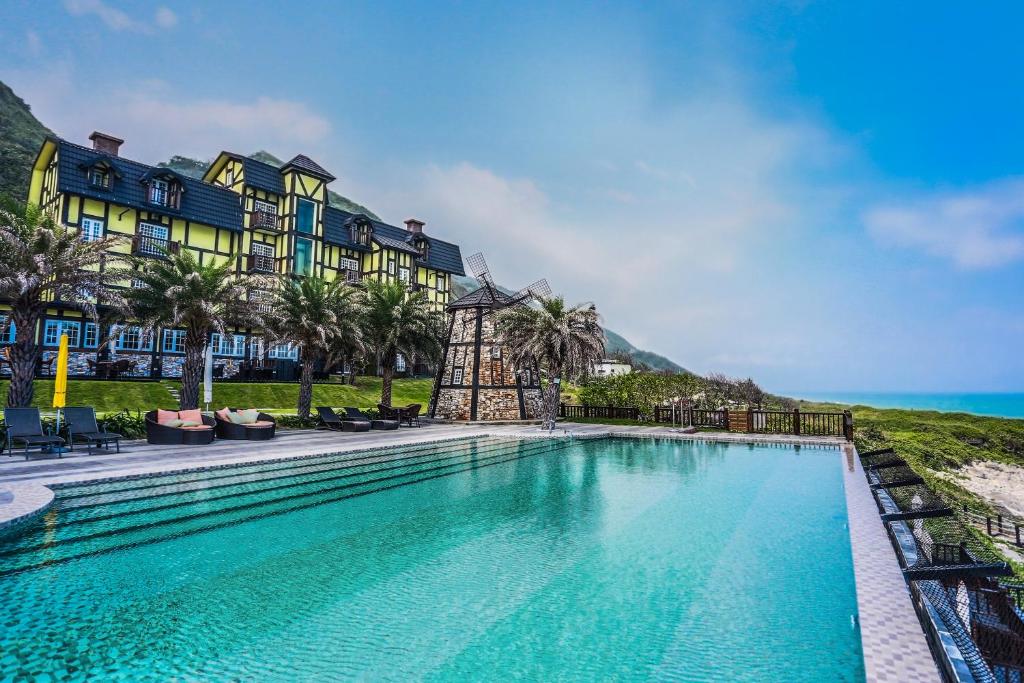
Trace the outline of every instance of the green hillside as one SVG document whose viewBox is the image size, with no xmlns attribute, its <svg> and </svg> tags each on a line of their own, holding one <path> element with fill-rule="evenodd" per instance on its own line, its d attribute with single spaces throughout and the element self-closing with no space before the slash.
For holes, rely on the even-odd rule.
<svg viewBox="0 0 1024 683">
<path fill-rule="evenodd" d="M 178 155 L 174 155 L 168 161 L 157 163 L 158 166 L 171 169 L 189 177 L 200 178 L 204 175 L 210 163 L 209 161 L 202 161 Z M 365 207 L 333 191 L 328 190 L 329 204 L 351 213 L 362 213 L 376 220 L 380 220 L 378 216 Z M 284 162 L 268 152 L 264 151 L 259 151 L 249 155 L 253 159 L 278 167 L 282 166 Z"/>
<path fill-rule="evenodd" d="M 51 133 L 31 112 L 30 107 L 5 84 L 0 81 L 0 194 L 6 194 L 21 201 L 27 197 L 31 166 L 44 138 Z"/>
</svg>

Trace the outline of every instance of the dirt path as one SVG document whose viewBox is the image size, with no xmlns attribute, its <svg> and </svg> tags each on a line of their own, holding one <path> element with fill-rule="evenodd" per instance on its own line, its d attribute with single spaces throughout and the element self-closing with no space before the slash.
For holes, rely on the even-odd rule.
<svg viewBox="0 0 1024 683">
<path fill-rule="evenodd" d="M 994 462 L 974 462 L 960 469 L 951 477 L 968 490 L 1002 507 L 1019 519 L 1024 519 L 1024 467 Z"/>
</svg>

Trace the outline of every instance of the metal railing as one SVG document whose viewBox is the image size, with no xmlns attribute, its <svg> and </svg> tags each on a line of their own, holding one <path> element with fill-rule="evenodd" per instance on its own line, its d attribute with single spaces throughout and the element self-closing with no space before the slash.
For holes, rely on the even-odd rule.
<svg viewBox="0 0 1024 683">
<path fill-rule="evenodd" d="M 252 212 L 250 216 L 250 227 L 253 229 L 259 229 L 264 230 L 279 231 L 278 216 L 274 213 L 266 211 L 257 211 Z"/>
<path fill-rule="evenodd" d="M 249 254 L 247 258 L 246 268 L 248 272 L 274 273 L 276 269 L 276 260 L 274 257 L 262 254 Z"/>
<path fill-rule="evenodd" d="M 132 239 L 132 254 L 139 256 L 156 256 L 161 257 L 170 254 L 177 254 L 180 250 L 180 243 L 171 241 L 167 239 L 143 235 L 135 235 Z"/>
</svg>

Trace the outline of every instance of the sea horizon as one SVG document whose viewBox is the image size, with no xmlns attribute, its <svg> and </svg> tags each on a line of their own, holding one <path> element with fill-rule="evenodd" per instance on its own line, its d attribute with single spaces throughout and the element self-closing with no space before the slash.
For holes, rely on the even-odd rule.
<svg viewBox="0 0 1024 683">
<path fill-rule="evenodd" d="M 965 392 L 961 393 L 947 392 L 823 392 L 783 392 L 782 395 L 809 401 L 839 403 L 853 405 L 864 405 L 877 408 L 890 408 L 920 410 L 933 410 L 943 412 L 961 412 L 984 416 L 1011 418 L 1024 418 L 1024 392 Z"/>
</svg>

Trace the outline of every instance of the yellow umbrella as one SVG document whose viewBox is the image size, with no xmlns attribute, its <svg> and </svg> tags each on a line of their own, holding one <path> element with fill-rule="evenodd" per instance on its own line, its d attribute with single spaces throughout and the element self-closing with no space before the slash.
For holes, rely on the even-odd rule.
<svg viewBox="0 0 1024 683">
<path fill-rule="evenodd" d="M 59 409 L 66 406 L 68 362 L 68 335 L 62 334 L 60 339 L 54 388 L 53 407 Z"/>
</svg>

